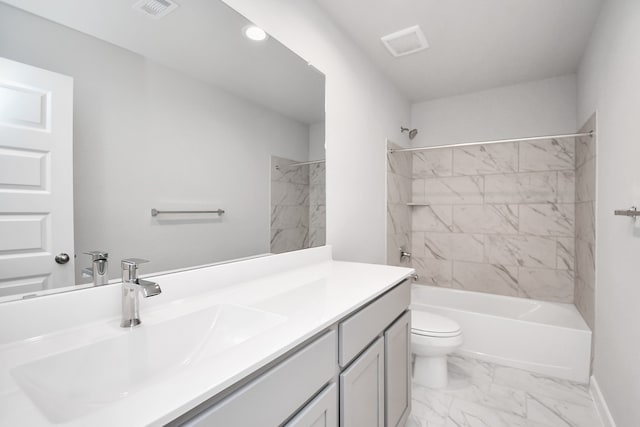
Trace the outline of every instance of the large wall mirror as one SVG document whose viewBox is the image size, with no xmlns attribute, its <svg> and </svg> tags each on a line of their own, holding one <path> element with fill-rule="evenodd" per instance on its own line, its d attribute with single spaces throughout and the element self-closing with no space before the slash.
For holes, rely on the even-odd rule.
<svg viewBox="0 0 640 427">
<path fill-rule="evenodd" d="M 97 282 L 94 266 L 100 265 L 100 253 L 108 253 L 108 281 L 120 278 L 120 260 L 131 256 L 152 261 L 141 268 L 142 274 L 196 267 L 241 258 L 321 246 L 325 244 L 324 76 L 273 38 L 250 26 L 250 22 L 219 0 L 55 0 L 0 0 L 0 269 L 0 301 L 88 287 Z"/>
</svg>

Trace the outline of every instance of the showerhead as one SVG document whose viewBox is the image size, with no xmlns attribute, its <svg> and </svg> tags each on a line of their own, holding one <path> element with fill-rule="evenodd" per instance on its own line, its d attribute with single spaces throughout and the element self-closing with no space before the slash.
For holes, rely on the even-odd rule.
<svg viewBox="0 0 640 427">
<path fill-rule="evenodd" d="M 418 133 L 418 130 L 416 129 L 409 130 L 409 128 L 401 127 L 401 132 L 408 132 L 410 140 L 413 140 Z"/>
</svg>

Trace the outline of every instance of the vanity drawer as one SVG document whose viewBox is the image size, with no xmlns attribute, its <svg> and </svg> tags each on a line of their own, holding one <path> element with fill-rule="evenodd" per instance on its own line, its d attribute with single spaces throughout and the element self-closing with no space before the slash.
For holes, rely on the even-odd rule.
<svg viewBox="0 0 640 427">
<path fill-rule="evenodd" d="M 410 303 L 410 280 L 405 280 L 394 288 L 371 303 L 344 321 L 339 324 L 339 365 L 345 367 L 355 357 L 399 316 L 406 310 Z"/>
<path fill-rule="evenodd" d="M 252 382 L 213 406 L 181 425 L 204 427 L 204 426 L 219 427 L 275 426 L 280 424 L 288 418 L 335 376 L 337 371 L 336 360 L 336 333 L 331 331 L 296 353 Z"/>
</svg>

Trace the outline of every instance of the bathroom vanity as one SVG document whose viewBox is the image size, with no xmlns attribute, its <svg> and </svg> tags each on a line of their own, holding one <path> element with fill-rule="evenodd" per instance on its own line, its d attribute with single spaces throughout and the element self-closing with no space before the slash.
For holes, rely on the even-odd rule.
<svg viewBox="0 0 640 427">
<path fill-rule="evenodd" d="M 410 411 L 410 287 L 408 279 L 413 269 L 332 261 L 330 246 L 152 277 L 163 289 L 159 296 L 141 302 L 141 325 L 133 329 L 120 328 L 119 284 L 0 305 L 0 425 L 86 425 L 289 426 L 402 426 Z"/>
</svg>

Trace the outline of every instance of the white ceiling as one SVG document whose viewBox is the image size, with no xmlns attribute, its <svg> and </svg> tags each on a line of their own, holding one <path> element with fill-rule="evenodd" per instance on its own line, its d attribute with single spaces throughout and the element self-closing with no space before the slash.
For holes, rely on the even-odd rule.
<svg viewBox="0 0 640 427">
<path fill-rule="evenodd" d="M 177 0 L 180 7 L 165 17 L 155 21 L 132 9 L 135 0 L 2 0 L 9 4 L 137 53 L 151 60 L 178 70 L 203 81 L 211 83 L 300 121 L 310 124 L 324 120 L 324 76 L 274 39 L 259 43 L 248 41 L 240 31 L 250 22 L 219 0 Z"/>
<path fill-rule="evenodd" d="M 316 0 L 355 41 L 409 99 L 417 101 L 449 96 L 573 73 L 576 71 L 603 0 Z M 431 48 L 415 54 L 394 59 L 383 46 L 379 37 L 415 25 L 421 25 Z"/>
</svg>

